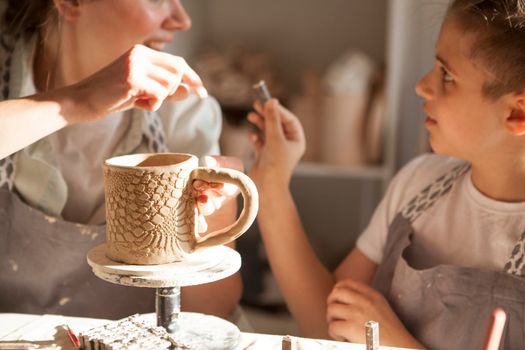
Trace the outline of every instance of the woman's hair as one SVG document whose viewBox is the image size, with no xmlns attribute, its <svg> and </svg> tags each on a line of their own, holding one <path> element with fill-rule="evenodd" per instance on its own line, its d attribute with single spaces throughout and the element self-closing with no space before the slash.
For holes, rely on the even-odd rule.
<svg viewBox="0 0 525 350">
<path fill-rule="evenodd" d="M 475 32 L 476 38 L 470 53 L 472 59 L 479 61 L 494 77 L 486 82 L 482 89 L 484 95 L 490 98 L 495 99 L 507 93 L 525 90 L 525 0 L 452 0 L 448 10 L 448 17 L 452 16 L 466 32 Z"/>
<path fill-rule="evenodd" d="M 31 34 L 42 28 L 53 16 L 55 8 L 53 0 L 1 0 L 6 8 L 4 16 L 2 20 L 2 32 L 12 35 L 22 35 Z"/>
</svg>

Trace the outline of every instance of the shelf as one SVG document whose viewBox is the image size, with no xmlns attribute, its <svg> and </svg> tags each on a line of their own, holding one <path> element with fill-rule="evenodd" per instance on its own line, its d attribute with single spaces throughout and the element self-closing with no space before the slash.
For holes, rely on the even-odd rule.
<svg viewBox="0 0 525 350">
<path fill-rule="evenodd" d="M 342 178 L 361 178 L 383 180 L 388 173 L 386 168 L 380 165 L 374 166 L 339 166 L 319 163 L 311 162 L 301 162 L 297 167 L 293 175 L 300 176 L 325 177 Z"/>
</svg>

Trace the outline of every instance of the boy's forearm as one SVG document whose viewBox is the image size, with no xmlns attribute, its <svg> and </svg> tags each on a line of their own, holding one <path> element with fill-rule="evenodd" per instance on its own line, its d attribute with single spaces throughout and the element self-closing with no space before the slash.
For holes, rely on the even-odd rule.
<svg viewBox="0 0 525 350">
<path fill-rule="evenodd" d="M 182 288 L 182 294 L 181 303 L 183 310 L 194 312 L 199 312 L 216 316 L 227 319 L 231 317 L 235 309 L 239 303 L 242 295 L 242 279 L 240 273 L 238 272 L 233 275 L 215 282 L 194 286 L 190 286 Z M 206 218 L 208 225 L 208 233 L 224 228 L 233 223 L 236 217 L 237 207 L 235 200 L 231 200 L 220 209 L 213 214 Z M 235 241 L 226 245 L 235 250 Z"/>
<path fill-rule="evenodd" d="M 258 220 L 266 250 L 273 273 L 284 296 L 291 312 L 297 321 L 301 330 L 305 336 L 321 338 L 328 338 L 326 316 L 326 299 L 334 284 L 332 274 L 324 267 L 315 254 L 305 234 L 295 205 L 291 194 L 285 186 L 280 189 L 276 187 L 270 190 L 261 192 Z"/>
</svg>

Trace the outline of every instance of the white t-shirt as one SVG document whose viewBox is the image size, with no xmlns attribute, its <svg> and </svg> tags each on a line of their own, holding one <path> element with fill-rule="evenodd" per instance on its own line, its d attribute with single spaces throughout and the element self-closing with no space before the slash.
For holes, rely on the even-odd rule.
<svg viewBox="0 0 525 350">
<path fill-rule="evenodd" d="M 456 179 L 451 190 L 420 215 L 412 224 L 415 232 L 407 258 L 415 268 L 427 268 L 440 264 L 480 268 L 501 271 L 511 255 L 512 251 L 525 228 L 525 202 L 516 203 L 500 202 L 487 197 L 476 189 L 471 180 L 471 171 L 469 170 Z M 405 166 L 393 179 L 384 197 L 375 212 L 368 226 L 357 240 L 357 248 L 377 264 L 383 260 L 383 250 L 387 240 L 388 228 L 398 213 L 403 210 L 408 202 L 439 177 L 449 172 L 462 161 L 457 159 L 431 154 L 426 154 L 415 159 Z"/>
</svg>

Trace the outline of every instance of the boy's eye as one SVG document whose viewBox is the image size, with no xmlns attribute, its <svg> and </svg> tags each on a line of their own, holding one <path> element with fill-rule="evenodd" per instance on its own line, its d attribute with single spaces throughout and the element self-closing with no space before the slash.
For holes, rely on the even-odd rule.
<svg viewBox="0 0 525 350">
<path fill-rule="evenodd" d="M 452 77 L 449 73 L 444 67 L 440 67 L 441 73 L 441 78 L 444 83 L 454 82 Z"/>
</svg>

